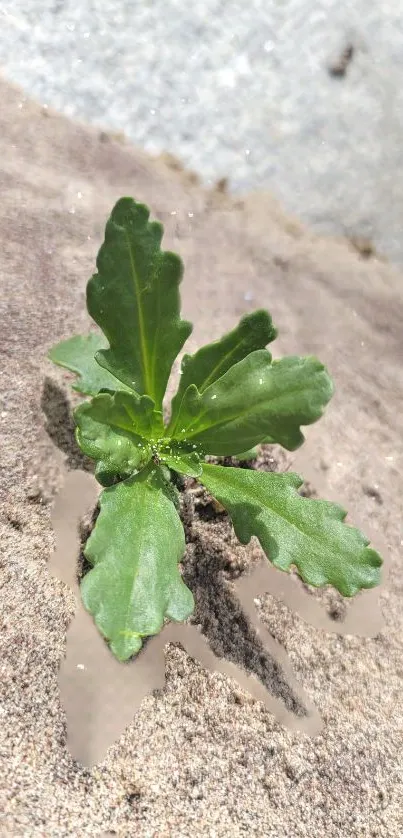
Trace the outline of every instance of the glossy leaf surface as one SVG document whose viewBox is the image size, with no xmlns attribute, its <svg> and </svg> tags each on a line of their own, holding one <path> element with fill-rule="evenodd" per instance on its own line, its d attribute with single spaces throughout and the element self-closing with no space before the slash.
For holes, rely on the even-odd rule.
<svg viewBox="0 0 403 838">
<path fill-rule="evenodd" d="M 136 476 L 103 491 L 100 498 L 100 512 L 94 529 L 86 545 L 85 556 L 93 567 L 81 581 L 81 590 L 84 606 L 93 616 L 100 632 L 109 641 L 111 650 L 119 660 L 125 661 L 141 649 L 142 638 L 159 633 L 165 618 L 183 622 L 192 612 L 194 607 L 193 595 L 183 582 L 178 565 L 185 552 L 185 538 L 181 521 L 169 495 L 165 491 L 165 482 L 158 468 L 148 467 Z"/>
<path fill-rule="evenodd" d="M 163 226 L 157 222 L 149 222 L 149 209 L 129 198 L 122 198 L 115 206 L 106 226 L 105 239 L 97 258 L 97 272 L 89 281 L 87 287 L 87 309 L 107 338 L 110 348 L 100 350 L 97 354 L 98 362 L 128 387 L 153 399 L 157 408 L 160 409 L 173 362 L 191 331 L 191 324 L 181 319 L 179 288 L 183 272 L 182 262 L 176 254 L 162 251 L 160 247 L 163 233 Z"/>
<path fill-rule="evenodd" d="M 172 401 L 172 409 L 170 427 L 174 425 L 185 392 L 189 385 L 194 384 L 201 394 L 230 368 L 255 350 L 264 348 L 278 335 L 270 315 L 266 310 L 258 310 L 243 317 L 235 329 L 225 335 L 221 339 L 203 347 L 193 355 L 185 355 L 182 360 L 180 381 L 178 390 Z"/>
<path fill-rule="evenodd" d="M 126 392 L 118 392 L 113 395 L 101 393 L 89 402 L 82 404 L 75 410 L 74 417 L 77 425 L 76 434 L 78 444 L 86 455 L 97 461 L 96 477 L 102 476 L 101 483 L 106 486 L 113 477 L 126 477 L 145 465 L 152 456 L 152 437 L 159 432 L 161 435 L 162 421 L 161 414 L 154 413 L 152 400 L 145 396 L 141 397 L 134 393 Z"/>
<path fill-rule="evenodd" d="M 259 350 L 252 353 L 230 369 L 217 381 L 200 394 L 194 385 L 190 385 L 184 395 L 174 429 L 175 436 L 193 443 L 206 455 L 231 456 L 248 450 L 269 438 L 289 450 L 297 449 L 305 439 L 299 426 L 311 424 L 319 419 L 333 392 L 332 382 L 323 365 L 314 357 L 289 357 L 272 362 L 270 353 L 265 350 Z"/>
<path fill-rule="evenodd" d="M 332 585 L 344 596 L 351 597 L 362 589 L 374 587 L 379 584 L 382 559 L 376 551 L 368 547 L 369 542 L 359 530 L 344 524 L 346 513 L 339 505 L 327 501 L 305 498 L 297 492 L 304 482 L 298 475 L 291 473 L 284 474 L 263 472 L 204 464 L 201 481 L 208 490 L 227 510 L 232 520 L 236 534 L 241 543 L 247 544 L 252 536 L 256 536 L 268 558 L 278 568 L 286 572 L 294 565 L 303 581 L 316 587 Z"/>
<path fill-rule="evenodd" d="M 71 386 L 74 391 L 87 395 L 95 395 L 103 389 L 114 390 L 125 390 L 126 386 L 98 363 L 95 358 L 95 354 L 101 349 L 107 348 L 108 344 L 104 336 L 98 333 L 90 333 L 86 335 L 78 335 L 57 344 L 49 351 L 48 356 L 54 363 L 78 375 L 78 380 Z"/>
</svg>

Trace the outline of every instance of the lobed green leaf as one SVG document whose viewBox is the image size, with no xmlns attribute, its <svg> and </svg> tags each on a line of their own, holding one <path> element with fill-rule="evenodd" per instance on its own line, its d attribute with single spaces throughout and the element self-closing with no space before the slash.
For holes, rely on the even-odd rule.
<svg viewBox="0 0 403 838">
<path fill-rule="evenodd" d="M 289 450 L 295 450 L 305 440 L 299 426 L 311 424 L 319 419 L 333 392 L 333 384 L 324 366 L 314 357 L 289 357 L 272 362 L 270 353 L 265 350 L 257 350 L 229 369 L 223 376 L 201 393 L 191 384 L 184 394 L 174 427 L 171 432 L 175 438 L 195 443 L 205 454 L 221 456 L 234 456 L 270 439 Z"/>
<path fill-rule="evenodd" d="M 182 262 L 176 254 L 161 251 L 160 246 L 163 233 L 163 226 L 157 222 L 149 222 L 149 211 L 147 207 L 128 198 L 122 198 L 115 206 L 106 226 L 105 239 L 97 258 L 97 272 L 89 281 L 87 287 L 87 306 L 89 313 L 105 334 L 110 346 L 99 350 L 96 356 L 98 363 L 127 386 L 141 395 L 146 394 L 154 400 L 157 409 L 161 409 L 162 402 L 172 365 L 192 329 L 191 324 L 181 319 L 179 288 L 183 272 Z"/>
<path fill-rule="evenodd" d="M 95 354 L 100 350 L 109 347 L 103 334 L 91 333 L 87 335 L 78 335 L 58 343 L 49 351 L 48 356 L 54 363 L 78 375 L 78 379 L 72 386 L 74 391 L 87 395 L 95 395 L 104 389 L 109 390 L 125 390 L 126 386 L 98 363 L 95 358 Z"/>
<path fill-rule="evenodd" d="M 181 404 L 184 395 L 189 385 L 194 384 L 201 394 L 229 369 L 252 352 L 265 347 L 277 337 L 277 331 L 273 324 L 270 314 L 264 310 L 258 310 L 243 317 L 235 329 L 225 335 L 219 340 L 203 347 L 193 355 L 185 355 L 182 360 L 181 367 L 181 376 L 178 390 L 172 401 L 171 412 L 170 428 L 174 426 Z"/>
<path fill-rule="evenodd" d="M 115 477 L 126 477 L 143 467 L 150 459 L 153 453 L 151 439 L 157 433 L 162 434 L 162 416 L 154 411 L 154 403 L 146 396 L 139 397 L 136 393 L 118 391 L 113 395 L 102 393 L 77 408 L 74 413 L 76 424 L 76 437 L 81 450 L 88 456 L 97 461 L 96 476 L 103 485 L 109 485 Z"/>
<path fill-rule="evenodd" d="M 294 565 L 305 583 L 318 587 L 331 584 L 344 596 L 351 597 L 362 589 L 371 588 L 379 584 L 382 559 L 376 551 L 368 547 L 369 542 L 359 530 L 344 524 L 346 513 L 339 505 L 326 501 L 306 498 L 297 493 L 304 480 L 294 473 L 283 474 L 248 470 L 204 464 L 200 480 L 207 489 L 227 510 L 232 520 L 236 534 L 242 544 L 247 544 L 253 535 L 257 537 L 267 557 L 278 568 L 286 572 Z"/>
<path fill-rule="evenodd" d="M 100 499 L 100 512 L 94 529 L 85 548 L 85 556 L 93 566 L 81 583 L 82 600 L 86 609 L 92 614 L 101 633 L 110 643 L 111 652 L 121 661 L 127 660 L 139 651 L 142 645 L 142 638 L 159 633 L 166 617 L 176 621 L 183 621 L 192 613 L 194 606 L 193 596 L 182 580 L 178 566 L 185 552 L 185 538 L 182 525 L 160 470 L 152 465 L 137 475 L 102 492 Z"/>
</svg>

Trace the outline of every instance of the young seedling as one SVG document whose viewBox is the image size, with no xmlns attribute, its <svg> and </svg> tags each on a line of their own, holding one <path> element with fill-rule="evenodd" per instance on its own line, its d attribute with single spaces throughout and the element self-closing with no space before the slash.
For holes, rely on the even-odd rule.
<svg viewBox="0 0 403 838">
<path fill-rule="evenodd" d="M 82 451 L 96 462 L 95 476 L 103 488 L 99 499 L 100 511 L 84 552 L 92 568 L 81 581 L 82 600 L 115 656 L 123 662 L 140 651 L 143 638 L 160 633 L 165 619 L 184 622 L 194 610 L 193 596 L 182 580 L 179 565 L 185 553 L 185 537 L 178 510 L 177 474 L 195 477 L 229 513 L 238 539 L 245 545 L 256 535 L 269 561 L 284 572 L 294 567 L 303 581 L 317 587 L 331 585 L 347 598 L 379 583 L 382 560 L 360 531 L 345 524 L 346 511 L 334 503 L 303 497 L 298 491 L 304 481 L 295 473 L 270 473 L 212 464 L 205 457 L 240 457 L 261 443 L 276 443 L 293 452 L 305 441 L 300 428 L 318 421 L 333 393 L 333 384 L 325 367 L 314 357 L 287 357 L 274 361 L 267 347 L 278 334 L 267 311 L 259 310 L 242 318 L 237 327 L 219 340 L 183 357 L 178 390 L 172 401 L 170 419 L 164 424 L 163 401 L 172 366 L 193 326 L 181 318 L 179 287 L 184 269 L 178 255 L 160 250 L 163 225 L 150 221 L 147 207 L 126 197 L 117 202 L 106 225 L 105 239 L 97 257 L 97 271 L 87 284 L 87 311 L 103 332 L 73 337 L 56 345 L 48 354 L 52 361 L 79 375 L 73 389 L 92 398 L 80 404 L 74 411 L 77 441 Z"/>
</svg>

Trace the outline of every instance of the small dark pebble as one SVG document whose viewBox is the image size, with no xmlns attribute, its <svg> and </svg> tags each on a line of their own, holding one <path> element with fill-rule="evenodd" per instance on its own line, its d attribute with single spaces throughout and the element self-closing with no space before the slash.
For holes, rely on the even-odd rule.
<svg viewBox="0 0 403 838">
<path fill-rule="evenodd" d="M 348 67 L 353 59 L 354 55 L 354 47 L 352 44 L 348 44 L 341 53 L 339 57 L 335 61 L 330 63 L 328 67 L 329 75 L 335 78 L 344 78 L 346 74 Z"/>
</svg>

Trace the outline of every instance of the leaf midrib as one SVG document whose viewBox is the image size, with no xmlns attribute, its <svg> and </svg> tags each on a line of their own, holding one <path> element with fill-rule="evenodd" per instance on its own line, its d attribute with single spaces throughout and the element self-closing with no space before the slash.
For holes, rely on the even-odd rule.
<svg viewBox="0 0 403 838">
<path fill-rule="evenodd" d="M 273 514 L 274 517 L 283 521 L 298 532 L 301 535 L 316 545 L 323 546 L 323 541 L 301 528 L 283 514 L 274 509 L 263 502 L 261 497 L 256 495 L 257 489 L 248 485 L 247 488 L 248 492 L 252 497 L 252 504 L 258 507 L 258 516 L 259 514 L 259 508 L 269 514 Z M 237 487 L 236 483 L 234 484 L 230 476 L 226 478 L 226 483 L 231 485 L 234 490 L 241 493 L 243 491 Z M 330 551 L 330 555 L 337 559 L 340 553 L 335 553 L 327 543 L 326 548 Z M 302 497 L 294 488 L 294 496 L 298 496 L 301 500 L 303 502 L 311 499 Z M 337 518 L 330 518 L 334 522 L 338 522 L 344 525 L 344 522 Z M 246 502 L 241 500 L 236 504 L 239 506 Z M 350 549 L 349 551 L 350 555 L 355 555 L 355 549 L 353 554 Z M 221 500 L 224 506 L 224 499 Z M 326 537 L 326 533 L 324 533 L 324 538 Z M 291 562 L 291 564 L 296 564 L 295 562 Z M 292 491 L 294 487 L 290 487 Z M 269 527 L 269 525 L 265 524 L 264 525 Z"/>
<path fill-rule="evenodd" d="M 135 294 L 137 299 L 137 309 L 140 337 L 140 341 L 143 363 L 144 378 L 145 392 L 153 398 L 153 390 L 150 379 L 150 373 L 148 365 L 147 346 L 146 342 L 145 327 L 143 313 L 141 302 L 141 295 L 140 280 L 136 268 L 134 255 L 130 238 L 126 228 L 124 228 L 125 236 L 126 238 L 133 278 Z"/>
<path fill-rule="evenodd" d="M 145 495 L 140 495 L 140 501 L 139 505 L 140 509 L 140 513 L 138 516 L 141 520 L 141 525 L 137 528 L 141 535 L 140 536 L 136 543 L 137 550 L 136 551 L 137 562 L 134 568 L 133 576 L 125 616 L 124 626 L 126 631 L 129 624 L 130 612 L 133 612 L 133 602 L 135 585 L 139 574 L 140 564 L 139 558 L 140 554 L 140 550 L 139 548 L 143 539 L 144 527 L 142 526 L 144 518 L 145 508 Z M 138 636 L 142 636 L 137 632 L 132 632 Z M 137 492 L 139 488 L 139 484 L 137 484 Z M 143 492 L 144 490 L 144 486 L 142 486 Z"/>
<path fill-rule="evenodd" d="M 216 373 L 224 364 L 228 359 L 230 359 L 243 343 L 245 343 L 245 338 L 241 338 L 236 344 L 233 349 L 226 353 L 222 359 L 218 362 L 210 373 L 204 381 L 202 385 L 202 389 L 199 390 L 201 394 L 208 388 L 208 386 L 216 381 L 214 377 Z"/>
<path fill-rule="evenodd" d="M 210 378 L 212 385 L 217 379 L 213 377 L 219 368 L 223 366 L 224 362 L 230 358 L 237 350 L 246 339 L 242 338 L 233 349 L 228 352 L 215 366 L 208 376 L 201 384 L 196 385 L 201 396 L 210 385 Z M 190 381 L 188 385 L 182 383 L 181 379 L 181 385 L 176 396 L 182 395 L 176 418 L 172 426 L 169 426 L 171 435 L 173 435 L 177 426 L 184 397 L 187 389 L 190 384 L 195 383 Z"/>
<path fill-rule="evenodd" d="M 253 407 L 249 407 L 242 411 L 237 412 L 232 415 L 216 422 L 210 423 L 203 428 L 189 433 L 186 430 L 183 435 L 183 438 L 187 439 L 191 439 L 204 432 L 230 423 L 236 419 L 242 419 L 254 410 L 262 402 L 254 403 Z M 305 389 L 305 385 L 303 383 L 300 387 L 287 391 L 287 396 L 301 392 L 301 390 Z M 192 421 L 199 422 L 205 417 L 208 412 L 208 408 Z M 282 398 L 285 394 L 279 395 L 270 400 L 271 405 L 277 399 Z M 176 424 L 180 424 L 178 420 Z M 267 435 L 265 431 L 263 435 Z"/>
</svg>

